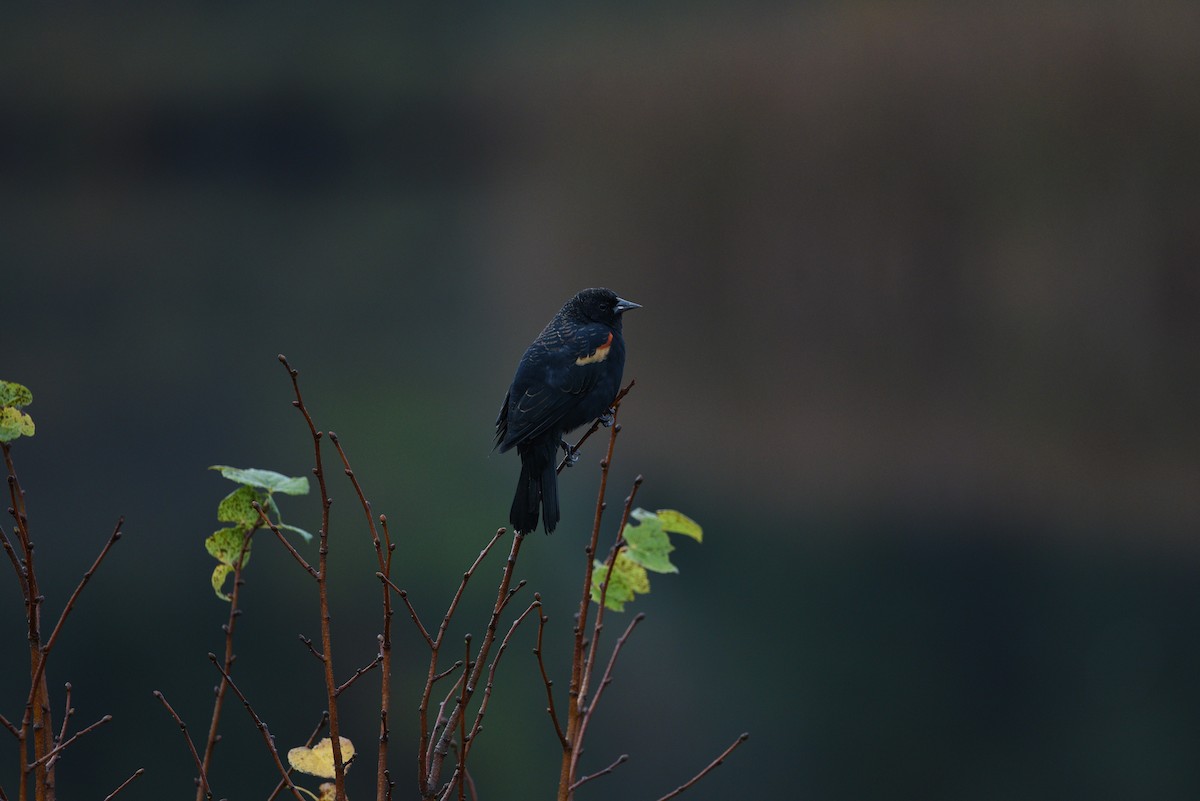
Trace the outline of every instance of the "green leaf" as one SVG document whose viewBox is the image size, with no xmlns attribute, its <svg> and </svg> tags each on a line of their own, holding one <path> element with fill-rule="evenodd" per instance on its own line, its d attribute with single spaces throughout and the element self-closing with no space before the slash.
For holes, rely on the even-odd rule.
<svg viewBox="0 0 1200 801">
<path fill-rule="evenodd" d="M 279 492 L 290 495 L 306 495 L 310 489 L 307 477 L 288 477 L 276 472 L 264 469 L 250 468 L 244 469 L 221 465 L 214 465 L 208 469 L 219 470 L 224 477 L 238 483 L 260 488 L 272 492 Z"/>
<path fill-rule="evenodd" d="M 21 436 L 32 436 L 35 431 L 34 423 L 29 415 L 20 411 L 16 407 L 6 406 L 0 408 L 0 441 L 5 442 L 13 441 Z"/>
<path fill-rule="evenodd" d="M 622 548 L 615 560 L 610 579 L 606 563 L 595 560 L 591 592 L 593 602 L 600 603 L 603 584 L 607 582 L 608 586 L 604 593 L 605 608 L 620 612 L 624 610 L 625 603 L 634 600 L 635 593 L 648 593 L 650 589 L 649 579 L 645 569 L 635 561 L 628 557 L 628 551 Z"/>
<path fill-rule="evenodd" d="M 215 568 L 212 574 L 211 581 L 214 591 L 218 598 L 227 602 L 231 602 L 231 596 L 223 592 L 223 587 L 228 575 L 235 570 L 232 566 L 225 564 L 218 564 Z"/>
<path fill-rule="evenodd" d="M 258 513 L 251 504 L 256 501 L 261 504 L 263 499 L 259 491 L 250 486 L 243 485 L 225 497 L 219 504 L 217 516 L 219 521 L 237 523 L 246 528 L 253 528 L 260 520 Z"/>
<path fill-rule="evenodd" d="M 674 549 L 669 537 L 657 515 L 642 509 L 635 509 L 630 515 L 640 522 L 638 526 L 627 525 L 622 535 L 628 544 L 627 552 L 630 558 L 648 570 L 660 573 L 677 573 L 679 569 L 670 562 L 669 555 Z"/>
<path fill-rule="evenodd" d="M 702 542 L 703 532 L 701 527 L 694 521 L 677 510 L 657 510 L 656 514 L 664 530 L 673 533 L 691 537 L 698 542 Z"/>
<path fill-rule="evenodd" d="M 246 542 L 247 530 L 238 526 L 217 530 L 205 540 L 205 547 L 209 554 L 225 565 L 236 566 L 240 555 L 242 558 L 241 566 L 244 568 L 248 563 L 250 555 L 250 547 Z M 245 546 L 245 552 L 243 557 L 243 546 Z"/>
<path fill-rule="evenodd" d="M 305 530 L 298 527 L 282 523 L 277 523 L 278 528 L 292 531 L 302 536 L 306 541 L 311 542 L 313 535 Z"/>
<path fill-rule="evenodd" d="M 28 405 L 32 402 L 32 394 L 30 390 L 23 385 L 14 382 L 0 381 L 0 407 L 14 407 L 19 408 Z"/>
</svg>

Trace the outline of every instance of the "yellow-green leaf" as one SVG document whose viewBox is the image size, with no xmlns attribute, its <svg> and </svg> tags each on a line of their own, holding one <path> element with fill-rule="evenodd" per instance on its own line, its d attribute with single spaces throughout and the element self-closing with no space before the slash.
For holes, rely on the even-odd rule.
<svg viewBox="0 0 1200 801">
<path fill-rule="evenodd" d="M 222 563 L 216 566 L 212 574 L 211 582 L 215 593 L 219 599 L 228 602 L 231 600 L 231 596 L 225 593 L 223 589 L 226 579 L 235 570 L 232 566 Z"/>
<path fill-rule="evenodd" d="M 223 564 L 236 567 L 240 556 L 243 569 L 248 564 L 250 553 L 250 547 L 246 542 L 246 530 L 239 527 L 233 527 L 217 530 L 204 541 L 207 552 Z M 245 546 L 245 552 L 243 556 L 243 546 Z"/>
<path fill-rule="evenodd" d="M 332 739 L 323 738 L 311 748 L 302 746 L 290 749 L 287 756 L 290 764 L 295 770 L 323 778 L 335 778 Z M 347 768 L 356 753 L 353 744 L 347 737 L 339 737 L 342 762 Z"/>
<path fill-rule="evenodd" d="M 257 490 L 249 486 L 242 486 L 228 495 L 219 503 L 218 512 L 218 520 L 222 522 L 238 523 L 247 528 L 253 527 L 260 519 L 257 511 L 253 508 L 252 503 L 257 501 L 261 504 L 262 498 Z"/>
<path fill-rule="evenodd" d="M 29 415 L 12 406 L 0 407 L 0 441 L 7 442 L 14 440 L 21 436 L 32 436 L 35 432 L 35 426 Z"/>
<path fill-rule="evenodd" d="M 703 532 L 701 527 L 696 522 L 677 510 L 664 509 L 666 510 L 657 510 L 656 514 L 665 531 L 691 537 L 698 542 L 702 542 Z"/>
<path fill-rule="evenodd" d="M 0 381 L 0 407 L 15 407 L 19 408 L 28 405 L 32 402 L 32 392 L 26 387 L 18 383 L 5 381 Z"/>
</svg>

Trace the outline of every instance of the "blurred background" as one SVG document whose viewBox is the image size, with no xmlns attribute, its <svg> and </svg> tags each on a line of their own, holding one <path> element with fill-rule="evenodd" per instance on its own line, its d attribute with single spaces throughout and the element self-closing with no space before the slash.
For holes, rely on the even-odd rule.
<svg viewBox="0 0 1200 801">
<path fill-rule="evenodd" d="M 518 460 L 490 453 L 493 419 L 523 348 L 575 290 L 603 284 L 646 307 L 627 316 L 629 396 L 612 477 L 614 504 L 641 472 L 641 506 L 681 509 L 705 526 L 705 543 L 680 542 L 677 576 L 663 576 L 606 634 L 645 611 L 590 734 L 585 773 L 628 753 L 631 761 L 577 797 L 656 799 L 691 776 L 744 730 L 752 740 L 686 797 L 839 799 L 1200 798 L 1200 371 L 1200 7 L 1193 3 L 660 3 L 457 5 L 237 3 L 62 4 L 7 8 L 0 36 L 0 377 L 30 386 L 38 435 L 16 444 L 51 622 L 121 514 L 127 533 L 87 590 L 49 664 L 52 686 L 73 681 L 78 727 L 111 712 L 114 722 L 73 746 L 59 766 L 60 798 L 102 798 L 139 765 L 149 770 L 122 798 L 191 797 L 193 769 L 181 737 L 150 691 L 162 689 L 202 740 L 227 607 L 212 597 L 204 542 L 230 484 L 205 467 L 219 463 L 305 474 L 313 454 L 277 352 L 291 358 L 319 427 L 339 433 L 377 512 L 387 513 L 399 543 L 397 577 L 432 626 L 479 548 L 506 519 Z M 284 748 L 303 742 L 323 709 L 320 668 L 296 638 L 319 634 L 312 585 L 275 543 L 262 540 L 246 575 L 236 675 Z M 559 766 L 527 630 L 516 635 L 473 762 L 482 799 L 551 798 Z M 598 476 L 596 446 L 563 479 L 564 522 L 554 536 L 529 538 L 517 573 L 547 601 L 551 670 L 566 691 L 570 623 Z M 337 668 L 344 676 L 373 657 L 379 622 L 374 555 L 349 483 L 334 475 L 333 592 Z M 249 717 L 231 702 L 212 780 L 217 797 L 264 798 L 277 778 Z M 415 798 L 416 683 L 424 671 L 419 637 L 398 615 L 393 761 L 398 798 Z M 19 592 L 6 574 L 0 595 L 0 713 L 18 719 L 28 677 Z M 375 677 L 347 695 L 343 731 L 369 752 L 377 723 Z M 502 560 L 494 556 L 473 584 L 455 633 L 482 632 Z M 315 496 L 281 501 L 286 521 L 316 531 L 320 520 Z M 350 796 L 370 798 L 374 774 L 369 756 L 351 775 Z M 0 783 L 15 793 L 14 748 L 1 747 Z"/>
</svg>

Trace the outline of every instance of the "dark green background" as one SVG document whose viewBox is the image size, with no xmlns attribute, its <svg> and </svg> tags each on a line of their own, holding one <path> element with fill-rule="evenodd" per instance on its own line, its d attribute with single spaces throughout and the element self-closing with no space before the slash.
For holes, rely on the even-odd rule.
<svg viewBox="0 0 1200 801">
<path fill-rule="evenodd" d="M 150 691 L 162 689 L 198 733 L 205 728 L 225 607 L 211 596 L 204 542 L 229 484 L 204 468 L 216 462 L 303 474 L 312 455 L 277 352 L 297 365 L 319 426 L 339 432 L 374 503 L 400 540 L 398 577 L 432 624 L 463 570 L 506 515 L 517 460 L 489 454 L 491 423 L 521 350 L 565 299 L 582 286 L 607 285 L 646 307 L 627 318 L 628 376 L 637 377 L 613 474 L 618 502 L 636 473 L 644 473 L 643 506 L 680 508 L 705 525 L 705 544 L 681 543 L 678 576 L 659 577 L 590 736 L 585 771 L 629 752 L 630 762 L 577 797 L 655 799 L 690 776 L 744 729 L 753 739 L 691 795 L 697 798 L 900 799 L 1196 798 L 1200 793 L 1200 550 L 1200 373 L 1200 11 L 1194 3 L 972 3 L 312 5 L 276 2 L 97 4 L 5 9 L 0 45 L 0 376 L 32 387 L 38 436 L 15 446 L 53 616 L 121 514 L 127 531 L 70 621 L 49 669 L 54 687 L 73 681 L 79 725 L 111 712 L 115 722 L 73 747 L 59 769 L 60 798 L 102 798 L 138 765 L 149 771 L 123 798 L 190 797 L 192 769 L 181 737 Z M 236 675 L 285 748 L 305 738 L 322 708 L 320 670 L 295 637 L 318 634 L 311 584 L 274 543 L 259 542 L 248 574 Z M 532 629 L 508 653 L 473 770 L 484 800 L 546 798 L 557 782 L 556 748 L 530 652 Z M 519 573 L 547 600 L 560 691 L 599 453 L 593 448 L 564 480 L 561 530 L 528 540 Z M 378 627 L 373 554 L 349 485 L 335 476 L 332 579 L 339 674 L 370 660 Z M 231 704 L 213 782 L 218 797 L 262 798 L 276 777 L 247 715 Z M 393 767 L 403 799 L 414 797 L 413 739 L 421 644 L 399 618 Z M 9 575 L 0 582 L 0 712 L 19 717 L 26 671 L 19 596 Z M 345 732 L 369 751 L 376 721 L 371 680 L 345 699 Z M 483 568 L 459 623 L 479 636 L 500 560 Z M 289 523 L 318 528 L 313 497 L 283 504 Z M 370 797 L 370 759 L 351 773 L 351 797 Z M 0 745 L 0 784 L 15 794 L 12 747 Z"/>
</svg>

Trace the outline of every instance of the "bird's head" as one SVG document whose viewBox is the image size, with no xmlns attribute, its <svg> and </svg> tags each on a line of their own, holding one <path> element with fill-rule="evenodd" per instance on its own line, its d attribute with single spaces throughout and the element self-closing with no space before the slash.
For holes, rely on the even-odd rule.
<svg viewBox="0 0 1200 801">
<path fill-rule="evenodd" d="M 620 329 L 621 314 L 631 309 L 642 308 L 639 304 L 620 298 L 615 292 L 606 288 L 589 288 L 578 293 L 567 304 L 563 310 L 572 316 L 608 325 Z"/>
</svg>

